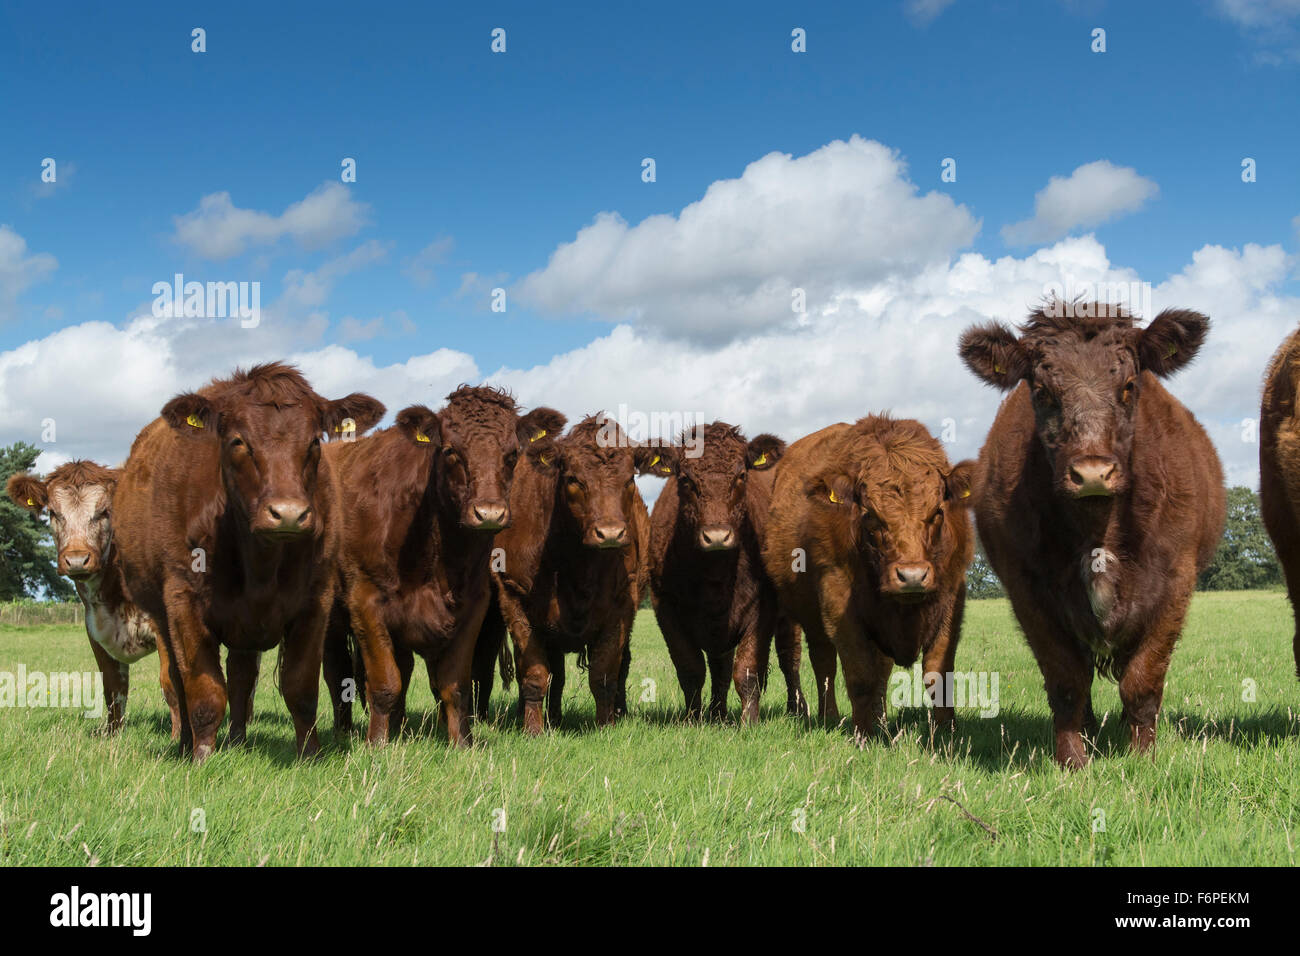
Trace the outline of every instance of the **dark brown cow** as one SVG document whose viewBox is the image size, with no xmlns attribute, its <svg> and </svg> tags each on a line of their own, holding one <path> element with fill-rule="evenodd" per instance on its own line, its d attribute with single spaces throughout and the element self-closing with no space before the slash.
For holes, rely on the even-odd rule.
<svg viewBox="0 0 1300 956">
<path fill-rule="evenodd" d="M 37 515 L 47 512 L 57 551 L 57 569 L 72 580 L 85 611 L 85 623 L 93 654 L 103 676 L 105 694 L 108 700 L 108 731 L 115 734 L 122 726 L 129 695 L 129 666 L 160 649 L 153 620 L 126 598 L 113 533 L 112 497 L 121 472 L 81 459 L 57 467 L 43 480 L 27 474 L 12 474 L 7 484 L 8 494 L 16 503 Z M 171 714 L 172 738 L 179 741 L 180 716 L 165 653 L 160 657 L 161 685 Z"/>
<path fill-rule="evenodd" d="M 1165 310 L 1143 330 L 1124 310 L 1100 304 L 1050 301 L 1015 331 L 996 323 L 971 328 L 961 337 L 960 354 L 970 369 L 986 382 L 1011 393 L 1003 402 L 981 453 L 975 484 L 977 527 L 991 565 L 1006 588 L 1019 622 L 1042 671 L 1055 726 L 1057 761 L 1074 769 L 1089 761 L 1081 733 L 1097 728 L 1090 699 L 1094 671 L 1116 678 L 1133 747 L 1143 752 L 1154 743 L 1166 672 L 1200 571 L 1211 561 L 1225 522 L 1225 494 L 1219 458 L 1201 425 L 1158 381 L 1189 363 L 1203 342 L 1210 320 L 1195 311 Z"/>
<path fill-rule="evenodd" d="M 688 719 L 700 716 L 706 661 L 712 678 L 710 716 L 717 719 L 726 715 L 729 680 L 734 682 L 741 701 L 741 723 L 757 721 L 760 695 L 767 678 L 770 649 L 779 614 L 775 590 L 762 565 L 761 536 L 771 499 L 773 468 L 786 450 L 784 441 L 765 433 L 748 442 L 735 426 L 718 421 L 682 435 L 679 445 L 662 447 L 652 470 L 669 478 L 651 513 L 650 576 L 655 612 L 685 696 Z M 799 687 L 799 632 L 788 622 L 779 631 L 778 660 L 786 682 L 788 711 L 794 713 L 806 712 Z"/>
<path fill-rule="evenodd" d="M 1297 674 L 1300 678 L 1300 420 L 1297 416 L 1297 387 L 1300 382 L 1300 329 L 1285 340 L 1271 359 L 1265 378 L 1260 430 L 1260 499 L 1263 522 L 1272 540 L 1282 567 L 1297 624 L 1293 645 Z"/>
<path fill-rule="evenodd" d="M 548 701 L 546 717 L 554 727 L 560 722 L 565 653 L 577 653 L 586 662 L 599 725 L 612 724 L 626 709 L 626 684 L 630 659 L 629 637 L 639 601 L 648 584 L 649 515 L 634 482 L 635 474 L 648 472 L 656 450 L 631 443 L 614 420 L 593 414 L 571 428 L 547 454 L 520 460 L 510 499 L 515 524 L 496 537 L 505 569 L 493 567 L 500 612 L 494 633 L 486 628 L 480 636 L 475 679 L 490 687 L 493 664 L 507 626 L 513 640 L 524 730 L 535 735 L 544 730 L 543 699 Z"/>
<path fill-rule="evenodd" d="M 964 608 L 966 570 L 974 555 L 968 505 L 972 461 L 950 466 L 942 447 L 919 422 L 871 415 L 853 424 L 838 423 L 793 443 L 778 464 L 763 553 L 765 565 L 784 608 L 804 627 L 817 684 L 819 718 L 830 725 L 839 722 L 834 686 L 837 653 L 843 665 L 855 736 L 861 741 L 876 732 L 884 722 L 886 686 L 893 663 L 909 666 L 922 654 L 926 674 L 952 674 Z M 955 721 L 950 701 L 935 701 L 939 687 L 928 686 L 936 723 L 949 728 Z"/>
<path fill-rule="evenodd" d="M 320 434 L 369 429 L 383 414 L 382 404 L 359 392 L 331 402 L 318 395 L 294 367 L 274 362 L 238 372 L 197 392 L 177 395 L 135 440 L 114 496 L 115 530 L 129 597 L 156 621 L 171 658 L 172 679 L 185 720 L 180 745 L 200 762 L 212 753 L 229 696 L 220 665 L 220 645 L 229 647 L 231 742 L 241 741 L 256 674 L 256 653 L 279 646 L 280 688 L 294 722 L 298 754 L 313 755 L 319 748 L 315 724 L 323 638 L 337 578 L 336 562 L 342 542 L 340 489 L 332 469 L 322 460 Z"/>
<path fill-rule="evenodd" d="M 562 414 L 538 407 L 521 418 L 510 394 L 493 388 L 464 386 L 452 393 L 440 413 L 418 404 L 399 412 L 394 426 L 355 442 L 332 444 L 325 457 L 338 467 L 348 504 L 343 568 L 345 614 L 336 614 L 327 640 L 326 679 L 334 696 L 336 729 L 351 726 L 351 705 L 338 695 L 352 671 L 345 635 L 350 624 L 359 646 L 370 715 L 368 741 L 380 745 L 400 732 L 415 653 L 425 658 L 431 685 L 453 744 L 470 745 L 470 663 L 491 592 L 489 567 L 494 535 L 511 524 L 510 492 L 517 460 L 544 454 L 566 423 Z"/>
</svg>

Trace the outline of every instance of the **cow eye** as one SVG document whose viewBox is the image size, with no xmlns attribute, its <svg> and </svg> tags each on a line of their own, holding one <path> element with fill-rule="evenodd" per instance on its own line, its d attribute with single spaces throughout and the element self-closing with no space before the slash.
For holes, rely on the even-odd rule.
<svg viewBox="0 0 1300 956">
<path fill-rule="evenodd" d="M 94 516 L 94 521 L 101 522 L 107 520 L 108 516 L 107 511 L 102 511 L 97 512 Z"/>
<path fill-rule="evenodd" d="M 246 448 L 246 443 L 238 436 L 234 436 L 229 443 L 229 447 L 233 449 Z"/>
<path fill-rule="evenodd" d="M 1041 405 L 1050 406 L 1055 404 L 1055 399 L 1049 389 L 1042 385 L 1039 385 L 1034 388 L 1033 395 L 1035 402 Z"/>
<path fill-rule="evenodd" d="M 1122 387 L 1120 396 L 1121 400 L 1124 404 L 1128 404 L 1132 400 L 1135 390 L 1135 381 L 1131 377 Z"/>
<path fill-rule="evenodd" d="M 509 468 L 513 468 L 517 462 L 519 455 L 518 450 L 510 450 L 504 457 L 504 463 Z"/>
<path fill-rule="evenodd" d="M 446 462 L 449 464 L 454 464 L 459 461 L 459 455 L 454 449 L 449 446 L 442 448 L 442 453 Z"/>
</svg>

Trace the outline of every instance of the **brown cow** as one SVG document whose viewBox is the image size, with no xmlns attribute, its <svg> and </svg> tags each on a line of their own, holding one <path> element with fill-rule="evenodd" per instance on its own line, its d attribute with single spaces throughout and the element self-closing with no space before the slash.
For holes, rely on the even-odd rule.
<svg viewBox="0 0 1300 956">
<path fill-rule="evenodd" d="M 548 699 L 547 718 L 553 726 L 560 722 L 566 652 L 579 654 L 580 667 L 585 661 L 599 725 L 612 724 L 626 709 L 626 683 L 630 661 L 629 636 L 640 599 L 648 584 L 649 515 L 633 479 L 648 472 L 656 450 L 630 442 L 614 420 L 593 414 L 574 426 L 545 454 L 520 460 L 510 499 L 515 523 L 496 538 L 505 569 L 493 568 L 499 610 L 494 631 L 485 628 L 478 641 L 476 681 L 490 688 L 493 662 L 507 626 L 513 639 L 525 733 L 540 734 L 544 727 L 542 700 Z M 480 692 L 480 708 L 487 694 Z"/>
<path fill-rule="evenodd" d="M 323 639 L 337 579 L 336 561 L 342 544 L 341 493 L 335 474 L 321 456 L 321 433 L 369 429 L 383 414 L 382 404 L 359 392 L 331 402 L 318 395 L 294 367 L 272 362 L 238 372 L 195 393 L 181 393 L 165 405 L 160 416 L 137 436 L 114 496 L 116 534 L 129 597 L 158 623 L 162 642 L 170 652 L 172 678 L 186 721 L 182 724 L 181 747 L 200 762 L 212 753 L 227 704 L 227 685 L 219 664 L 220 645 L 229 647 L 231 742 L 242 740 L 258 652 L 279 646 L 280 688 L 294 723 L 298 754 L 311 755 L 320 749 L 315 724 Z"/>
<path fill-rule="evenodd" d="M 1089 761 L 1081 733 L 1097 728 L 1090 699 L 1094 671 L 1116 678 L 1133 747 L 1143 752 L 1153 745 L 1166 672 L 1200 571 L 1211 561 L 1225 521 L 1225 494 L 1219 458 L 1203 427 L 1158 381 L 1189 363 L 1203 342 L 1210 320 L 1195 311 L 1165 310 L 1144 330 L 1122 309 L 1094 303 L 1049 301 L 1015 331 L 999 323 L 972 327 L 961 336 L 960 353 L 967 366 L 985 382 L 1012 393 L 1003 401 L 981 453 L 975 483 L 977 527 L 991 566 L 1006 587 L 1013 609 L 1042 671 L 1055 727 L 1057 762 L 1074 769 Z"/>
<path fill-rule="evenodd" d="M 415 653 L 425 658 L 431 685 L 453 744 L 470 745 L 470 663 L 491 591 L 489 568 L 494 535 L 511 524 L 510 492 L 517 460 L 542 455 L 566 424 L 563 415 L 540 407 L 521 417 L 512 396 L 496 388 L 463 386 L 448 396 L 447 407 L 436 413 L 421 404 L 401 411 L 394 426 L 355 442 L 332 444 L 325 458 L 338 467 L 348 503 L 343 568 L 345 614 L 336 613 L 327 639 L 326 678 L 334 697 L 336 729 L 351 726 L 351 705 L 339 695 L 352 669 L 346 638 L 349 621 L 359 646 L 370 717 L 368 741 L 380 745 L 400 732 Z"/>
<path fill-rule="evenodd" d="M 748 442 L 736 426 L 716 422 L 682 435 L 678 445 L 662 447 L 652 470 L 669 477 L 651 513 L 650 576 L 655 612 L 685 696 L 688 719 L 700 716 L 706 659 L 711 677 L 710 717 L 717 719 L 726 715 L 729 680 L 733 680 L 741 702 L 741 722 L 748 723 L 758 720 L 760 694 L 766 682 L 772 637 L 778 621 L 777 595 L 762 564 L 761 541 L 771 497 L 773 469 L 785 450 L 785 442 L 767 433 Z M 794 715 L 806 711 L 799 685 L 800 646 L 798 630 L 786 621 L 778 631 L 778 659 L 787 687 L 787 710 Z M 693 443 L 700 446 L 698 454 L 691 455 Z"/>
<path fill-rule="evenodd" d="M 1300 377 L 1300 330 L 1296 330 L 1284 341 L 1270 361 L 1266 375 L 1261 412 L 1260 461 L 1260 502 L 1263 521 L 1272 540 L 1284 573 L 1297 624 L 1293 645 L 1297 674 L 1300 678 L 1300 421 L 1297 417 L 1296 399 Z"/>
<path fill-rule="evenodd" d="M 103 677 L 105 694 L 109 702 L 107 732 L 116 733 L 124 723 L 129 687 L 129 666 L 159 649 L 156 628 L 148 616 L 126 598 L 113 535 L 112 498 L 120 472 L 90 461 L 78 460 L 59 466 L 42 480 L 27 474 L 12 474 L 6 486 L 11 499 L 37 516 L 47 511 L 57 551 L 57 570 L 71 579 L 85 610 L 85 624 L 92 651 Z M 171 714 L 172 739 L 180 740 L 180 714 L 165 654 L 160 655 L 161 686 Z"/>
<path fill-rule="evenodd" d="M 834 686 L 837 653 L 843 665 L 856 739 L 863 741 L 884 724 L 886 686 L 893 663 L 909 666 L 922 654 L 926 674 L 952 674 L 964 608 L 966 570 L 974 555 L 968 505 L 972 461 L 950 466 L 942 447 L 919 422 L 871 415 L 855 423 L 831 425 L 790 445 L 777 468 L 763 556 L 783 607 L 804 627 L 817 684 L 819 718 L 830 725 L 839 722 Z M 955 721 L 950 701 L 935 701 L 939 687 L 928 686 L 936 723 L 949 728 Z"/>
</svg>

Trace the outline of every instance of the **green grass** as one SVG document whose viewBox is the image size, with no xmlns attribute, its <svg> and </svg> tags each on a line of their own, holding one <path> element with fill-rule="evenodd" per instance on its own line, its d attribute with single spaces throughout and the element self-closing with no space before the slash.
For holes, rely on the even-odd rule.
<svg viewBox="0 0 1300 956">
<path fill-rule="evenodd" d="M 322 705 L 324 755 L 312 763 L 294 761 L 292 727 L 274 686 L 268 654 L 246 748 L 223 748 L 200 768 L 175 757 L 153 657 L 135 667 L 127 728 L 114 740 L 73 711 L 16 709 L 0 713 L 0 860 L 5 864 L 249 864 L 935 864 L 1132 865 L 1295 864 L 1300 825 L 1300 694 L 1291 657 L 1292 615 L 1282 592 L 1199 593 L 1171 669 L 1154 760 L 1126 753 L 1115 684 L 1097 680 L 1093 700 L 1103 726 L 1092 765 L 1075 775 L 1059 770 L 1051 759 L 1050 723 L 1041 678 L 1003 600 L 971 603 L 957 669 L 999 672 L 1001 713 L 987 720 L 960 708 L 957 736 L 931 743 L 922 711 L 890 712 L 894 741 L 858 749 L 842 730 L 821 730 L 783 716 L 784 688 L 775 666 L 758 727 L 680 722 L 681 695 L 652 615 L 643 610 L 635 628 L 629 696 L 634 713 L 612 729 L 596 730 L 586 678 L 570 663 L 565 724 L 541 739 L 525 739 L 514 727 L 513 692 L 493 696 L 495 722 L 481 726 L 472 752 L 452 752 L 434 725 L 432 699 L 419 664 L 412 699 L 412 729 L 396 744 L 373 751 L 358 737 L 335 742 Z M 91 670 L 94 665 L 83 632 L 70 626 L 0 627 L 0 670 Z M 657 683 L 657 703 L 638 703 L 646 677 Z M 1241 700 L 1246 679 L 1256 682 L 1255 702 Z M 195 809 L 204 813 L 206 833 L 190 827 Z M 811 669 L 804 659 L 804 687 L 811 690 Z"/>
</svg>

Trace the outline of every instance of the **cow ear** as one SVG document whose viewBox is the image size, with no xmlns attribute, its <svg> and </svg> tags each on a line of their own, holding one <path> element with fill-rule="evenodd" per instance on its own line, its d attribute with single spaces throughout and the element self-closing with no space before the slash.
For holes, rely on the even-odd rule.
<svg viewBox="0 0 1300 956">
<path fill-rule="evenodd" d="M 1028 357 L 1013 331 L 1002 323 L 989 323 L 971 327 L 964 332 L 959 343 L 959 354 L 963 361 L 972 372 L 987 383 L 1005 391 L 1011 389 L 1021 380 L 1028 376 L 1030 368 Z"/>
<path fill-rule="evenodd" d="M 38 516 L 48 502 L 47 486 L 41 481 L 33 476 L 26 473 L 14 473 L 7 481 L 6 490 L 9 497 L 18 505 Z"/>
<path fill-rule="evenodd" d="M 820 474 L 810 480 L 805 489 L 807 496 L 815 501 L 819 501 L 830 506 L 849 507 L 854 501 L 854 482 L 847 474 L 837 471 L 828 471 Z"/>
<path fill-rule="evenodd" d="M 654 446 L 646 444 L 647 445 L 636 445 L 633 449 L 633 457 L 634 467 L 637 475 L 651 474 L 653 468 L 662 462 L 662 455 L 660 449 Z"/>
<path fill-rule="evenodd" d="M 559 437 L 567 423 L 567 418 L 561 413 L 548 407 L 538 407 L 518 419 L 517 432 L 519 444 L 526 449 L 532 446 L 539 448 Z"/>
<path fill-rule="evenodd" d="M 396 426 L 405 432 L 413 442 L 433 448 L 440 447 L 442 442 L 440 421 L 437 414 L 424 405 L 413 405 L 398 413 L 395 420 Z"/>
<path fill-rule="evenodd" d="M 774 466 L 784 453 L 786 446 L 782 440 L 773 435 L 765 433 L 757 436 L 749 442 L 746 452 L 746 468 L 757 470 L 765 470 Z"/>
<path fill-rule="evenodd" d="M 665 443 L 650 446 L 651 455 L 644 471 L 640 471 L 641 474 L 648 474 L 663 478 L 667 478 L 678 473 L 683 455 L 683 449 L 679 446 Z"/>
<path fill-rule="evenodd" d="M 186 392 L 176 396 L 163 407 L 161 414 L 171 427 L 186 433 L 201 433 L 205 429 L 213 428 L 217 421 L 217 412 L 213 403 L 206 397 L 198 393 Z"/>
<path fill-rule="evenodd" d="M 1171 374 L 1191 362 L 1203 343 L 1209 328 L 1210 321 L 1208 317 L 1195 311 L 1167 309 L 1163 311 L 1145 328 L 1139 332 L 1138 355 L 1141 367 L 1163 377 Z"/>
<path fill-rule="evenodd" d="M 945 492 L 945 500 L 968 506 L 972 503 L 971 499 L 974 475 L 976 464 L 974 460 L 967 459 L 958 463 L 944 478 Z"/>
<path fill-rule="evenodd" d="M 323 412 L 323 429 L 330 437 L 341 436 L 345 434 L 361 434 L 374 427 L 382 418 L 386 410 L 385 406 L 375 398 L 363 393 L 352 393 L 343 398 L 326 402 Z"/>
</svg>

